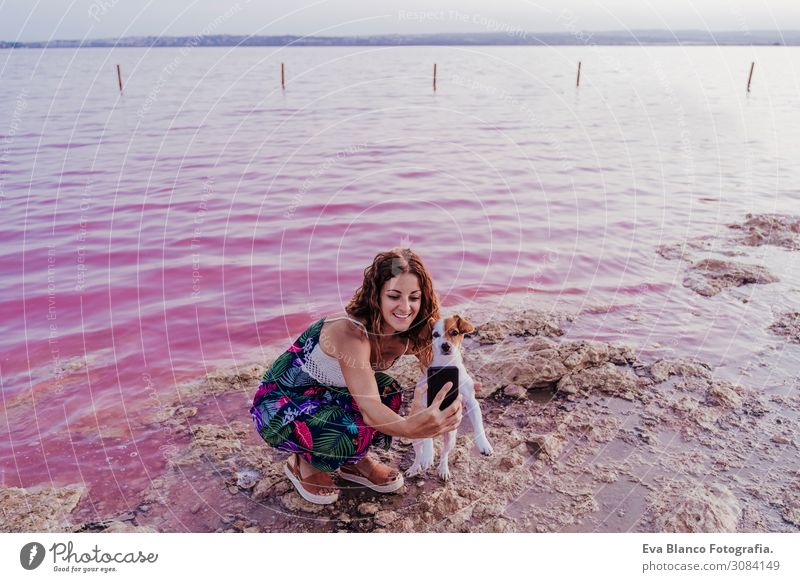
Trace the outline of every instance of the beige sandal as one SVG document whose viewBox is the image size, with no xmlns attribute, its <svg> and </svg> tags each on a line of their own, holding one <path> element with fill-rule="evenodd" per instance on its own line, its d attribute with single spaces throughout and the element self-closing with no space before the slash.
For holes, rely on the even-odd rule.
<svg viewBox="0 0 800 582">
<path fill-rule="evenodd" d="M 343 479 L 363 485 L 377 492 L 384 493 L 388 493 L 393 492 L 401 488 L 404 484 L 404 480 L 402 474 L 397 470 L 373 460 L 375 459 L 368 458 L 370 465 L 366 474 L 360 470 L 355 464 L 343 465 L 339 468 L 339 476 Z M 389 469 L 388 474 L 386 469 Z"/>
<path fill-rule="evenodd" d="M 330 475 L 322 471 L 316 472 L 302 478 L 299 456 L 294 453 L 287 461 L 283 471 L 295 487 L 298 492 L 303 498 L 312 503 L 322 505 L 334 503 L 339 497 L 340 490 L 331 485 Z"/>
</svg>

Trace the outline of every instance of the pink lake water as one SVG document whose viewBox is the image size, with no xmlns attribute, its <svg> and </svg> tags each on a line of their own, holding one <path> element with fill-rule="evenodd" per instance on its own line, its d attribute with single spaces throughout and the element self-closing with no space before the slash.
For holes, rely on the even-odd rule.
<svg viewBox="0 0 800 582">
<path fill-rule="evenodd" d="M 3 413 L 0 417 L 0 485 L 13 486 L 85 482 L 95 498 L 123 503 L 162 471 L 164 434 L 146 420 L 175 395 L 175 385 L 236 363 L 266 360 L 266 353 L 288 343 L 320 315 L 342 310 L 377 251 L 409 245 L 425 259 L 445 306 L 496 309 L 521 305 L 585 312 L 570 328 L 567 336 L 629 342 L 645 354 L 699 357 L 729 379 L 742 381 L 742 368 L 769 356 L 767 370 L 747 376 L 747 382 L 769 392 L 796 389 L 800 350 L 766 331 L 776 313 L 800 308 L 798 255 L 775 247 L 743 248 L 743 261 L 766 265 L 782 280 L 774 285 L 742 287 L 713 298 L 700 297 L 682 286 L 684 264 L 659 257 L 655 247 L 703 235 L 721 237 L 748 212 L 800 213 L 800 49 L 777 47 L 587 47 L 248 48 L 29 50 L 0 51 L 0 377 Z M 751 60 L 756 62 L 751 94 L 745 91 Z M 119 95 L 115 67 L 119 62 L 126 90 Z M 226 420 L 250 420 L 245 406 Z M 287 89 L 280 88 L 280 62 L 286 64 Z M 574 87 L 577 61 L 582 61 L 581 87 Z M 432 63 L 438 69 L 438 91 L 432 92 Z"/>
</svg>

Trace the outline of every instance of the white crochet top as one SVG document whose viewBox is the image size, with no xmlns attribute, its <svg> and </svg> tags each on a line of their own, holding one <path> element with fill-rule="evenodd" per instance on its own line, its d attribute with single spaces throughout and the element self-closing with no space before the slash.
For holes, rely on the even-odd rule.
<svg viewBox="0 0 800 582">
<path fill-rule="evenodd" d="M 345 387 L 346 383 L 338 359 L 327 354 L 323 350 L 319 341 L 310 353 L 306 354 L 305 361 L 300 368 L 317 381 L 330 386 Z M 325 319 L 326 322 L 347 319 L 357 324 L 367 331 L 363 323 L 357 320 L 343 316 L 327 319 Z M 403 355 L 407 351 L 408 345 L 407 340 Z"/>
</svg>

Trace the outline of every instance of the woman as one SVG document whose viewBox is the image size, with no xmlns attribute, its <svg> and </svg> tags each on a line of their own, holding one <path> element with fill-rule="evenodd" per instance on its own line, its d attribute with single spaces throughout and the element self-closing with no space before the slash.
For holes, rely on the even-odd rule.
<svg viewBox="0 0 800 582">
<path fill-rule="evenodd" d="M 398 415 L 401 403 L 401 385 L 385 372 L 403 353 L 414 354 L 424 368 L 432 361 L 431 336 L 433 325 L 439 317 L 439 307 L 430 276 L 420 258 L 411 249 L 395 249 L 378 254 L 371 265 L 365 269 L 363 283 L 346 307 L 346 315 L 321 318 L 306 330 L 271 366 L 264 376 L 250 410 L 259 434 L 267 443 L 280 450 L 292 453 L 285 467 L 286 475 L 305 499 L 313 503 L 326 504 L 336 502 L 339 494 L 331 475 L 337 468 L 340 477 L 385 493 L 395 491 L 403 485 L 403 478 L 399 471 L 381 463 L 367 455 L 370 445 L 390 448 L 392 436 L 424 439 L 457 429 L 461 419 L 461 396 L 443 412 L 438 407 L 450 387 L 445 385 L 429 408 L 425 403 L 426 385 L 415 391 L 410 414 L 406 419 Z"/>
</svg>

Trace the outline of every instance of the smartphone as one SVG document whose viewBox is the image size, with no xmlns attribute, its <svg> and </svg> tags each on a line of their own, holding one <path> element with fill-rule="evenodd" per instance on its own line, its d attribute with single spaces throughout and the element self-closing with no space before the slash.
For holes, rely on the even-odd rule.
<svg viewBox="0 0 800 582">
<path fill-rule="evenodd" d="M 427 382 L 428 406 L 431 406 L 435 398 L 439 392 L 447 382 L 452 382 L 453 386 L 445 397 L 440 405 L 440 410 L 444 410 L 452 404 L 458 396 L 459 376 L 457 367 L 450 366 L 444 367 L 429 367 L 428 370 Z"/>
</svg>

